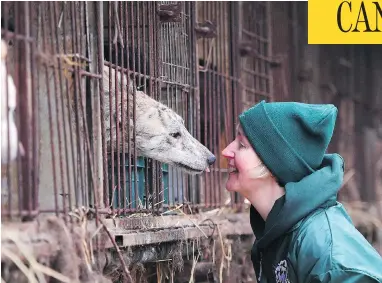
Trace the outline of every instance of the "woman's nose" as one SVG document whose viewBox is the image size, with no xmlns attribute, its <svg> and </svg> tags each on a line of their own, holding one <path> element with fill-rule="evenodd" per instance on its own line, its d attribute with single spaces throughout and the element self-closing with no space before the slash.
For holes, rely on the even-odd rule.
<svg viewBox="0 0 382 283">
<path fill-rule="evenodd" d="M 230 148 L 230 145 L 229 145 L 222 151 L 222 155 L 226 158 L 233 158 L 234 156 L 234 154 Z"/>
</svg>

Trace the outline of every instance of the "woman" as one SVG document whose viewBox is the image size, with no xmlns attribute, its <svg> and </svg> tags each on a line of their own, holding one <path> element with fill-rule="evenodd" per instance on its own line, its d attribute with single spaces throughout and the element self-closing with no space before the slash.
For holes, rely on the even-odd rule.
<svg viewBox="0 0 382 283">
<path fill-rule="evenodd" d="M 342 157 L 337 154 L 325 154 L 332 136 L 338 109 L 332 105 L 316 105 L 292 102 L 268 103 L 263 101 L 241 114 L 236 139 L 223 150 L 222 155 L 229 159 L 230 173 L 226 186 L 227 190 L 238 192 L 251 202 L 250 220 L 256 239 L 252 249 L 252 260 L 258 282 L 294 283 L 335 282 L 353 283 L 382 282 L 382 258 L 377 252 L 355 228 L 344 208 L 336 199 L 343 180 L 344 164 Z"/>
</svg>

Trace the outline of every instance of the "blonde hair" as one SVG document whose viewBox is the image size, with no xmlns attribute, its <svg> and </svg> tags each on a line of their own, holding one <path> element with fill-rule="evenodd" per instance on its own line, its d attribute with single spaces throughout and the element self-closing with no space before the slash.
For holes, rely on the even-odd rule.
<svg viewBox="0 0 382 283">
<path fill-rule="evenodd" d="M 249 170 L 248 173 L 250 177 L 250 178 L 255 179 L 264 178 L 272 175 L 268 168 L 262 163 L 257 166 Z"/>
</svg>

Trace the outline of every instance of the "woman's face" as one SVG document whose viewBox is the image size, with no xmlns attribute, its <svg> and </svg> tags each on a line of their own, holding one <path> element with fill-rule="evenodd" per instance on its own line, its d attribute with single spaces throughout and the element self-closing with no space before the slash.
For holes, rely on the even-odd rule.
<svg viewBox="0 0 382 283">
<path fill-rule="evenodd" d="M 253 189 L 254 182 L 253 173 L 256 168 L 261 164 L 261 160 L 255 152 L 248 140 L 244 134 L 242 128 L 238 127 L 236 136 L 235 140 L 228 145 L 222 152 L 222 155 L 229 160 L 229 178 L 226 185 L 226 189 L 229 191 L 234 191 L 240 193 L 244 193 L 252 188 Z"/>
</svg>

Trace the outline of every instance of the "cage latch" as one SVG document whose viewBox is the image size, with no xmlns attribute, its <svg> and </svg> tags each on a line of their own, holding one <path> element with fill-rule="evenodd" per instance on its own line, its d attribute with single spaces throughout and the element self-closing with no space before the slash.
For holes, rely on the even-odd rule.
<svg viewBox="0 0 382 283">
<path fill-rule="evenodd" d="M 202 23 L 197 23 L 195 27 L 196 36 L 199 38 L 215 38 L 217 34 L 216 24 L 213 23 L 213 22 L 206 20 L 208 21 L 206 21 Z"/>
<path fill-rule="evenodd" d="M 244 41 L 240 43 L 239 48 L 240 55 L 243 57 L 256 57 L 258 56 L 258 52 L 257 52 L 255 43 L 251 41 Z"/>
<path fill-rule="evenodd" d="M 271 68 L 278 68 L 282 66 L 283 58 L 283 56 L 281 55 L 276 55 L 272 57 L 269 60 L 269 64 Z"/>
<path fill-rule="evenodd" d="M 176 3 L 168 4 L 163 4 L 159 5 L 158 11 L 157 11 L 161 22 L 181 22 L 181 13 L 182 9 L 180 1 Z"/>
</svg>

